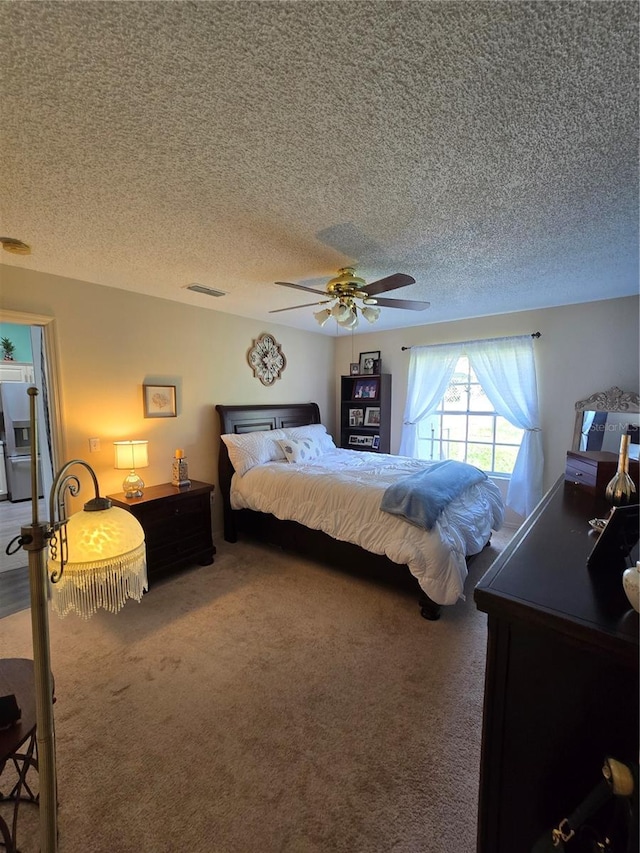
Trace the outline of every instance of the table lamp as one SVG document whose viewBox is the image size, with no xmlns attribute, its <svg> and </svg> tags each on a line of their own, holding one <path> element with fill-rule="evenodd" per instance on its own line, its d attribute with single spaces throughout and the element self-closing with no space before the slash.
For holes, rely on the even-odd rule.
<svg viewBox="0 0 640 853">
<path fill-rule="evenodd" d="M 143 493 L 144 483 L 134 469 L 148 467 L 148 441 L 143 440 L 114 441 L 115 455 L 115 469 L 129 470 L 129 473 L 123 482 L 122 486 L 127 498 L 141 497 Z"/>
</svg>

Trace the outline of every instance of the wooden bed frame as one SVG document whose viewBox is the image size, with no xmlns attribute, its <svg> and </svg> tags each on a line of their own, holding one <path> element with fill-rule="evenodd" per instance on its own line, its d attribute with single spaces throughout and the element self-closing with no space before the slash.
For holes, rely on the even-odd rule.
<svg viewBox="0 0 640 853">
<path fill-rule="evenodd" d="M 234 470 L 225 445 L 221 439 L 218 460 L 219 487 L 223 503 L 225 541 L 236 542 L 239 537 L 253 538 L 312 559 L 319 559 L 343 570 L 365 574 L 391 585 L 401 586 L 417 593 L 420 610 L 423 618 L 436 621 L 441 615 L 441 607 L 426 595 L 406 565 L 397 564 L 382 555 L 373 554 L 353 544 L 335 539 L 321 531 L 308 528 L 294 521 L 283 521 L 270 514 L 247 510 L 232 510 L 230 499 L 231 480 Z M 321 423 L 319 408 L 315 402 L 306 404 L 216 406 L 220 421 L 221 434 L 241 434 L 253 431 L 279 429 Z"/>
</svg>

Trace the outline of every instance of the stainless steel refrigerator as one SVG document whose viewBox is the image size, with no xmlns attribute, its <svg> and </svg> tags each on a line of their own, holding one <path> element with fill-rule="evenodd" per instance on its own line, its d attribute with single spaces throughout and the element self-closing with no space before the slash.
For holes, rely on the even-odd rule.
<svg viewBox="0 0 640 853">
<path fill-rule="evenodd" d="M 33 383 L 8 381 L 0 383 L 1 438 L 4 444 L 6 475 L 9 500 L 13 502 L 31 498 L 31 442 L 29 411 L 29 396 L 26 391 Z M 40 467 L 38 482 L 42 482 Z"/>
</svg>

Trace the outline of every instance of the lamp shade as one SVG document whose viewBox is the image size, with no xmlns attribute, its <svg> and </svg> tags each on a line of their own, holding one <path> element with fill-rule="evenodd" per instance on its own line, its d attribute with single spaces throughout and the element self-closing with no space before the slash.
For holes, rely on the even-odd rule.
<svg viewBox="0 0 640 853">
<path fill-rule="evenodd" d="M 120 441 L 114 442 L 115 454 L 115 468 L 132 470 L 138 468 L 148 467 L 148 441 L 144 440 L 133 440 L 129 441 Z"/>
<path fill-rule="evenodd" d="M 349 329 L 355 329 L 358 325 L 358 319 L 356 309 L 351 307 L 346 315 L 343 319 L 337 319 L 337 323 L 342 327 Z"/>
<path fill-rule="evenodd" d="M 374 323 L 378 319 L 380 312 L 380 308 L 371 306 L 370 305 L 366 305 L 362 308 L 361 312 L 364 318 L 371 323 Z"/>
<path fill-rule="evenodd" d="M 100 511 L 80 511 L 69 518 L 66 526 L 67 560 L 62 571 L 59 551 L 55 560 L 49 557 L 48 564 L 50 571 L 61 576 L 57 582 L 51 584 L 52 606 L 61 617 L 74 610 L 82 617 L 88 618 L 101 608 L 117 613 L 130 597 L 140 602 L 147 583 L 144 531 L 136 518 L 124 508 L 112 507 Z"/>
<path fill-rule="evenodd" d="M 351 316 L 351 310 L 350 306 L 341 302 L 337 302 L 331 310 L 331 313 L 337 321 L 339 323 L 344 321 L 348 321 Z"/>
<path fill-rule="evenodd" d="M 322 310 L 317 312 L 313 315 L 316 320 L 321 327 L 325 325 L 332 313 L 327 309 Z"/>
</svg>

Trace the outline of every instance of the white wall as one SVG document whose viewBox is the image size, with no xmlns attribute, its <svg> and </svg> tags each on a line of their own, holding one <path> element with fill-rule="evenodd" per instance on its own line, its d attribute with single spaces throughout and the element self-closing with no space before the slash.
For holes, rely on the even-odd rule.
<svg viewBox="0 0 640 853">
<path fill-rule="evenodd" d="M 191 478 L 216 484 L 219 427 L 215 404 L 318 402 L 325 424 L 335 420 L 333 339 L 257 321 L 161 299 L 8 266 L 0 267 L 2 278 L 2 309 L 54 316 L 59 355 L 65 459 L 83 458 L 95 469 L 103 495 L 120 491 L 124 472 L 115 470 L 112 441 L 120 439 L 149 439 L 149 466 L 139 472 L 148 485 L 170 481 L 173 450 L 184 447 Z M 281 345 L 288 363 L 279 381 L 267 388 L 254 375 L 245 357 L 255 338 L 268 330 Z M 179 417 L 167 419 L 144 419 L 142 404 L 142 383 L 176 384 Z M 214 501 L 214 530 L 221 530 L 221 503 Z M 88 438 L 101 438 L 101 451 L 89 454 Z"/>
<path fill-rule="evenodd" d="M 539 332 L 543 333 L 535 345 L 545 457 L 544 484 L 547 489 L 564 470 L 566 450 L 570 448 L 574 424 L 574 402 L 613 385 L 637 392 L 639 385 L 639 299 L 635 297 L 415 327 L 403 330 L 331 337 L 311 334 L 214 311 L 9 266 L 1 266 L 3 309 L 54 316 L 58 348 L 66 458 L 83 457 L 96 469 L 103 493 L 121 491 L 122 473 L 113 468 L 112 441 L 125 438 L 148 438 L 150 466 L 141 473 L 148 485 L 169 481 L 174 448 L 185 448 L 191 478 L 216 483 L 219 428 L 214 404 L 318 402 L 325 423 L 339 435 L 337 419 L 340 374 L 349 373 L 349 365 L 362 351 L 381 350 L 384 371 L 393 374 L 392 452 L 398 451 L 405 400 L 409 354 L 400 347 Z M 288 363 L 281 379 L 268 389 L 255 379 L 245 357 L 254 339 L 266 331 L 273 333 L 283 348 Z M 179 414 L 176 419 L 144 419 L 141 386 L 145 381 L 177 385 Z M 101 452 L 89 454 L 88 438 L 101 438 Z M 220 501 L 215 503 L 215 530 L 221 529 Z"/>
<path fill-rule="evenodd" d="M 636 296 L 612 300 L 486 317 L 455 322 L 419 326 L 401 330 L 337 337 L 336 342 L 336 376 L 348 373 L 350 361 L 357 361 L 360 352 L 380 350 L 384 372 L 393 374 L 391 452 L 398 452 L 405 404 L 409 351 L 402 352 L 402 346 L 423 345 L 541 332 L 541 337 L 534 344 L 545 457 L 544 484 L 547 490 L 564 471 L 566 452 L 571 446 L 575 419 L 574 402 L 615 385 L 625 390 L 639 391 L 639 301 Z"/>
</svg>

